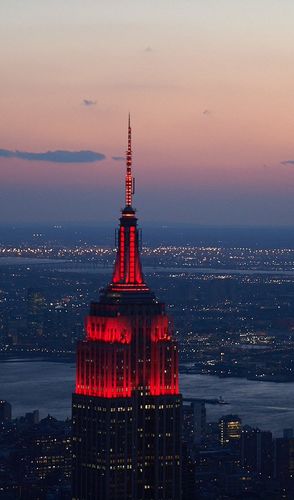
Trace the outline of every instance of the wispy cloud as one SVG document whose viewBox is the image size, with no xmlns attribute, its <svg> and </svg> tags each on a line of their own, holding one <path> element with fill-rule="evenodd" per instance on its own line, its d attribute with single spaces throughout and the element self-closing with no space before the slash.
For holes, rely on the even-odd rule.
<svg viewBox="0 0 294 500">
<path fill-rule="evenodd" d="M 286 160 L 281 162 L 282 165 L 286 165 L 287 167 L 287 165 L 294 166 L 294 160 Z"/>
<path fill-rule="evenodd" d="M 83 99 L 82 104 L 83 106 L 87 107 L 91 107 L 96 105 L 97 103 L 98 102 L 90 99 Z"/>
<path fill-rule="evenodd" d="M 71 151 L 61 150 L 42 152 L 35 152 L 15 151 L 3 149 L 0 149 L 0 158 L 16 158 L 24 160 L 35 161 L 41 161 L 57 163 L 90 163 L 103 160 L 105 159 L 105 155 L 101 153 L 96 152 L 87 150 L 77 151 Z"/>
<path fill-rule="evenodd" d="M 116 161 L 123 161 L 126 159 L 122 156 L 112 156 L 112 159 Z"/>
</svg>

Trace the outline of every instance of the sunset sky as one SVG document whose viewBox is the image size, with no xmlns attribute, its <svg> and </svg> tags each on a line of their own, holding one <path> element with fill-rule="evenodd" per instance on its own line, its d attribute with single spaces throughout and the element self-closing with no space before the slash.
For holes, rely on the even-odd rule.
<svg viewBox="0 0 294 500">
<path fill-rule="evenodd" d="M 126 148 L 128 110 L 132 114 L 134 162 L 137 189 L 135 202 L 141 223 L 180 223 L 210 225 L 293 225 L 294 204 L 294 0 L 4 0 L 0 1 L 0 110 L 0 222 L 88 222 L 107 223 L 116 219 L 123 202 L 124 161 L 119 160 Z M 89 151 L 97 154 L 47 153 L 60 150 L 70 152 Z"/>
</svg>

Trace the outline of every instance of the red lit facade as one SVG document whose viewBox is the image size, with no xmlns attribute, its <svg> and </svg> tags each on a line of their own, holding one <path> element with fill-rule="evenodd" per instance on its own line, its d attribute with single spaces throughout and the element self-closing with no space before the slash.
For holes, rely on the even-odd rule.
<svg viewBox="0 0 294 500">
<path fill-rule="evenodd" d="M 141 318 L 136 317 L 132 320 L 127 316 L 119 315 L 114 318 L 110 318 L 106 316 L 88 316 L 86 322 L 87 340 L 79 344 L 77 359 L 76 393 L 93 396 L 110 397 L 128 397 L 138 390 L 151 395 L 179 394 L 178 382 L 178 360 L 176 343 L 171 339 L 169 322 L 166 315 L 155 314 L 152 318 L 147 317 Z M 136 338 L 144 332 L 144 339 Z M 142 351 L 138 348 L 142 346 Z"/>
<path fill-rule="evenodd" d="M 86 339 L 78 344 L 77 359 L 76 390 L 73 399 L 74 454 L 73 483 L 73 500 L 89 499 L 176 500 L 181 498 L 180 472 L 181 454 L 180 447 L 181 400 L 178 383 L 178 355 L 176 342 L 172 339 L 172 328 L 163 303 L 158 301 L 145 282 L 139 255 L 139 234 L 135 212 L 131 205 L 134 192 L 134 181 L 132 174 L 131 126 L 129 120 L 128 135 L 128 149 L 126 155 L 125 197 L 126 205 L 121 214 L 118 236 L 118 246 L 112 281 L 102 293 L 98 302 L 91 303 L 90 310 L 85 322 Z"/>
<path fill-rule="evenodd" d="M 139 390 L 151 395 L 178 394 L 178 357 L 176 344 L 172 339 L 171 326 L 162 304 L 158 304 L 145 282 L 139 255 L 139 237 L 135 212 L 132 206 L 132 198 L 134 181 L 131 171 L 132 160 L 131 139 L 131 128 L 129 121 L 128 134 L 127 171 L 125 183 L 126 199 L 126 206 L 122 212 L 120 220 L 117 255 L 112 280 L 105 294 L 115 300 L 111 307 L 105 308 L 105 304 L 95 304 L 85 322 L 87 335 L 86 341 L 80 343 L 78 350 L 76 393 L 93 396 L 114 397 L 129 396 L 135 391 Z M 153 314 L 137 316 L 130 314 L 129 307 L 125 307 L 126 301 L 133 302 L 136 297 L 151 303 Z"/>
</svg>

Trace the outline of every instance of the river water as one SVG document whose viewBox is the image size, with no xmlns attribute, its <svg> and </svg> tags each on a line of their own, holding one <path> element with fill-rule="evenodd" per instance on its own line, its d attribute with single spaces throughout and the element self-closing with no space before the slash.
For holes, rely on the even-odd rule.
<svg viewBox="0 0 294 500">
<path fill-rule="evenodd" d="M 281 383 L 250 381 L 238 378 L 220 379 L 214 376 L 181 374 L 180 379 L 181 390 L 184 397 L 195 398 L 222 398 L 230 404 L 224 405 L 207 405 L 207 417 L 208 421 L 216 420 L 224 414 L 235 413 L 241 416 L 243 423 L 273 431 L 274 435 L 281 435 L 283 429 L 294 427 L 294 383 Z M 71 396 L 74 387 L 75 367 L 72 363 L 62 363 L 43 361 L 10 360 L 9 362 L 0 362 L 0 399 L 6 399 L 12 404 L 13 418 L 38 408 L 42 419 L 49 413 L 60 420 L 70 416 Z"/>
</svg>

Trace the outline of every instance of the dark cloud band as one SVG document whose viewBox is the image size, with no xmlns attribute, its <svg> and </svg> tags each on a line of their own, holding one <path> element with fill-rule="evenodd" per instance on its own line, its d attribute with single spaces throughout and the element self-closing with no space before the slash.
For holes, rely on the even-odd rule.
<svg viewBox="0 0 294 500">
<path fill-rule="evenodd" d="M 287 165 L 294 166 L 294 160 L 285 160 L 287 161 L 282 161 L 281 164 L 283 165 Z"/>
<path fill-rule="evenodd" d="M 91 163 L 105 159 L 105 155 L 101 153 L 96 152 L 87 150 L 81 151 L 67 151 L 63 150 L 49 151 L 42 153 L 38 153 L 19 151 L 13 151 L 4 149 L 0 149 L 0 158 L 16 158 L 24 160 L 35 161 L 41 161 L 57 163 Z"/>
<path fill-rule="evenodd" d="M 87 107 L 95 106 L 97 103 L 98 102 L 90 99 L 83 99 L 82 104 Z"/>
</svg>

